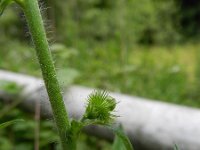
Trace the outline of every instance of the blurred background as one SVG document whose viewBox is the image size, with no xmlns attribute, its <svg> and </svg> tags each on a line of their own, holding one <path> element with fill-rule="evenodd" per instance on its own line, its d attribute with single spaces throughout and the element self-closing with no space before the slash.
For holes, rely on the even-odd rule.
<svg viewBox="0 0 200 150">
<path fill-rule="evenodd" d="M 57 70 L 62 72 L 62 77 L 70 78 L 68 82 L 75 84 L 103 89 L 116 92 L 174 103 L 181 105 L 185 105 L 195 107 L 200 107 L 200 46 L 199 42 L 200 38 L 200 0 L 194 0 L 105 0 L 41 0 L 40 4 L 51 49 Z M 21 9 L 15 5 L 11 5 L 0 18 L 0 69 L 23 73 L 39 77 L 41 77 L 39 66 L 37 61 L 24 15 Z M 16 150 L 31 150 L 34 146 L 34 131 L 35 125 L 34 116 L 24 112 L 16 106 L 10 110 L 0 118 L 0 123 L 15 118 L 28 118 L 27 124 L 16 124 L 0 132 L 0 146 L 5 150 L 15 149 Z M 47 149 L 58 149 L 56 144 L 57 138 L 56 133 L 50 129 L 53 127 L 52 122 L 47 120 L 42 120 L 40 126 L 40 148 Z M 80 139 L 79 146 L 83 148 L 88 149 L 110 149 L 110 144 L 103 140 L 98 140 L 94 137 L 90 137 L 83 134 Z M 0 107 L 5 108 L 4 104 L 0 103 Z"/>
</svg>

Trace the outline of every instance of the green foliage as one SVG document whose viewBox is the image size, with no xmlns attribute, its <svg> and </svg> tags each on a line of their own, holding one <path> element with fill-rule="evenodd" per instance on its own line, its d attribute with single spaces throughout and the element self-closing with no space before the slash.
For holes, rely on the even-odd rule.
<svg viewBox="0 0 200 150">
<path fill-rule="evenodd" d="M 60 1 L 47 1 L 47 5 L 51 5 L 54 9 L 48 11 L 51 14 L 57 10 L 55 14 L 50 17 L 56 22 L 57 34 L 58 38 L 62 41 L 66 43 L 67 45 L 76 47 L 82 45 L 83 42 L 88 47 L 94 47 L 95 44 L 110 43 L 107 41 L 113 41 L 117 46 L 120 43 L 124 43 L 130 45 L 134 43 L 153 44 L 166 44 L 170 43 L 171 44 L 180 41 L 181 36 L 178 32 L 174 26 L 174 17 L 177 13 L 176 4 L 175 6 L 174 0 L 162 1 L 148 0 L 150 1 L 143 0 L 139 2 L 134 0 L 129 1 L 127 0 L 87 0 L 83 1 L 79 0 L 75 1 L 71 0 L 66 1 L 62 0 Z M 68 18 L 67 20 L 64 18 Z"/>
<path fill-rule="evenodd" d="M 143 0 L 138 3 L 138 1 L 129 1 L 128 7 L 127 9 L 128 11 L 127 15 L 128 19 L 127 26 L 125 29 L 127 28 L 128 35 L 132 42 L 133 38 L 137 43 L 148 44 L 167 44 L 167 43 L 171 44 L 176 43 L 180 40 L 180 36 L 176 30 L 173 25 L 173 21 L 172 19 L 176 13 L 175 5 L 173 0 L 164 1 L 158 0 L 157 1 L 153 0 L 148 0 L 150 1 Z"/>
<path fill-rule="evenodd" d="M 24 122 L 15 123 L 3 129 L 0 129 L 0 145 L 1 149 L 6 150 L 30 150 L 34 149 L 34 145 L 33 142 L 35 139 L 35 134 L 34 132 L 37 125 L 37 123 L 34 119 L 34 116 L 24 111 L 17 107 L 16 107 L 12 109 L 5 115 L 6 116 L 0 117 L 0 122 L 5 122 L 9 120 L 13 120 L 16 118 L 23 118 Z M 40 140 L 39 149 L 47 150 L 52 149 L 56 150 L 60 150 L 60 145 L 58 144 L 59 138 L 56 132 L 56 129 L 54 125 L 53 120 L 42 119 L 40 122 L 40 126 L 39 139 Z M 89 137 L 89 136 L 82 133 L 81 133 L 79 138 L 77 140 L 77 150 L 96 150 L 99 148 L 102 150 L 109 150 L 110 148 L 110 143 L 101 139 L 98 139 L 94 137 Z M 0 110 L 5 107 L 5 103 L 4 105 L 1 100 L 0 103 Z M 1 110 L 0 113 L 1 115 Z"/>
<path fill-rule="evenodd" d="M 175 101 L 180 101 L 185 94 L 186 90 L 186 84 L 187 86 L 186 79 L 186 73 L 183 71 L 182 66 L 176 65 L 175 66 L 176 62 L 165 64 L 162 67 L 161 64 L 157 64 L 157 61 L 149 57 L 144 55 L 140 60 L 140 62 L 134 66 L 134 68 L 130 73 L 132 76 L 127 84 L 134 84 L 135 86 L 130 85 L 130 89 L 127 85 L 127 90 L 131 92 L 131 90 L 135 92 L 136 95 L 140 95 L 145 97 L 150 96 L 150 98 L 157 99 L 167 100 L 169 99 L 172 101 L 177 102 Z M 151 88 L 154 87 L 156 88 Z"/>
<path fill-rule="evenodd" d="M 6 128 L 7 127 L 13 124 L 24 121 L 25 120 L 20 119 L 16 119 L 14 120 L 8 121 L 0 124 L 0 129 Z"/>
<path fill-rule="evenodd" d="M 113 128 L 113 132 L 114 131 L 116 135 L 115 134 L 115 138 L 112 148 L 112 150 L 133 150 L 133 149 L 132 145 L 130 141 L 127 137 L 123 130 L 122 126 L 121 125 L 117 128 Z"/>
<path fill-rule="evenodd" d="M 175 26 L 177 27 L 179 32 L 184 36 L 185 40 L 191 39 L 196 41 L 197 40 L 198 40 L 200 36 L 199 35 L 200 31 L 199 29 L 200 21 L 199 23 L 200 14 L 199 16 L 200 10 L 200 2 L 197 0 L 193 0 L 189 1 L 185 0 L 176 0 L 177 12 L 177 17 L 178 15 L 177 21 L 178 19 L 178 24 Z"/>
<path fill-rule="evenodd" d="M 0 80 L 0 89 L 1 91 L 5 91 L 10 94 L 17 95 L 21 92 L 22 88 L 23 87 L 18 86 L 16 83 L 2 80 Z"/>
<path fill-rule="evenodd" d="M 10 125 L 3 129 L 0 129 L 0 146 L 2 149 L 9 150 L 15 149 L 16 150 L 29 150 L 34 149 L 34 145 L 33 142 L 35 137 L 34 136 L 34 130 L 36 126 L 36 122 L 34 120 L 34 116 L 32 116 L 26 112 L 22 112 L 19 108 L 16 107 L 11 109 L 8 113 L 1 117 L 0 118 L 0 122 L 6 122 L 9 120 L 13 120 L 14 122 Z M 53 122 L 49 120 L 42 120 L 40 126 L 40 138 L 39 136 L 40 142 L 40 149 L 49 150 L 51 146 L 52 147 L 56 147 L 56 144 L 58 140 L 58 137 L 56 133 L 56 130 L 54 130 Z M 1 101 L 0 105 L 0 109 L 2 110 L 5 106 Z M 23 120 L 21 119 L 16 119 L 17 118 L 23 118 Z M 15 119 L 16 120 L 17 122 L 15 123 Z"/>
<path fill-rule="evenodd" d="M 198 78 L 194 78 L 195 68 L 200 68 L 195 66 L 197 53 L 200 45 L 189 45 L 169 47 L 135 47 L 127 51 L 127 55 L 125 58 L 126 62 L 121 63 L 120 49 L 111 44 L 108 46 L 103 45 L 101 46 L 97 46 L 93 50 L 89 49 L 84 50 L 80 49 L 80 50 L 65 47 L 57 51 L 52 49 L 53 57 L 54 57 L 57 70 L 64 70 L 59 73 L 61 85 L 65 85 L 68 81 L 66 74 L 62 75 L 63 72 L 70 70 L 70 77 L 69 81 L 70 83 L 73 79 L 75 84 L 79 84 L 91 87 L 96 87 L 103 89 L 135 95 L 170 102 L 198 107 L 200 106 L 199 101 L 199 93 L 198 88 L 196 88 Z M 20 43 L 17 41 L 8 40 L 8 45 L 2 42 L 0 54 L 1 56 L 5 56 L 0 61 L 0 67 L 4 69 L 9 69 L 13 71 L 25 73 L 40 76 L 38 63 L 34 63 L 36 58 L 32 58 L 34 54 L 34 51 L 24 43 Z M 16 51 L 12 50 L 14 46 Z"/>
<path fill-rule="evenodd" d="M 74 1 L 70 0 L 67 1 L 63 0 L 58 1 L 46 0 L 46 5 L 52 8 L 48 10 L 46 18 L 51 18 L 53 25 L 53 30 L 56 31 L 55 35 L 59 42 L 62 42 L 69 46 L 77 47 L 81 47 L 85 46 L 94 48 L 95 44 L 107 44 L 111 41 L 118 45 L 123 43 L 127 45 L 132 45 L 133 43 L 148 44 L 173 44 L 182 41 L 182 37 L 191 38 L 198 38 L 198 12 L 199 2 L 189 2 L 182 0 L 170 0 L 166 1 L 160 0 L 151 0 L 147 1 L 143 0 L 139 3 L 134 0 L 93 0 L 87 0 L 83 1 L 79 0 Z M 4 0 L 0 3 L 7 3 L 9 0 Z M 17 32 L 23 33 L 16 28 Z M 17 15 L 14 14 L 16 20 Z"/>
<path fill-rule="evenodd" d="M 113 10 L 117 10 L 115 8 L 115 1 L 111 0 L 103 1 L 105 0 L 95 0 L 83 1 L 79 0 L 75 1 L 70 0 L 68 1 L 60 0 L 62 1 L 54 1 L 49 2 L 53 8 L 57 10 L 55 16 L 57 17 L 51 19 L 56 20 L 56 26 L 58 30 L 58 35 L 60 40 L 61 39 L 69 45 L 74 45 L 77 40 L 84 39 L 89 42 L 90 42 L 91 45 L 93 41 L 100 40 L 106 40 L 109 38 L 114 36 L 115 32 L 115 21 L 110 19 L 110 15 L 114 16 L 113 15 Z M 67 20 L 62 18 L 68 18 Z"/>
<path fill-rule="evenodd" d="M 133 48 L 131 52 L 131 50 L 129 50 L 124 62 L 120 62 L 120 51 L 117 47 L 101 47 L 97 47 L 91 51 L 89 50 L 85 52 L 84 51 L 80 51 L 79 57 L 74 57 L 69 63 L 73 68 L 77 68 L 82 75 L 78 78 L 77 77 L 76 83 L 82 84 L 91 87 L 97 87 L 103 89 L 107 89 L 112 91 L 116 91 L 144 97 L 166 101 L 175 103 L 182 104 L 197 106 L 199 105 L 197 99 L 199 98 L 189 97 L 193 92 L 194 94 L 192 86 L 196 83 L 191 83 L 190 78 L 195 75 L 190 70 L 188 76 L 188 67 L 195 66 L 193 61 L 193 65 L 184 62 L 191 62 L 190 59 L 188 61 L 183 57 L 182 63 L 179 60 L 179 55 L 188 55 L 192 53 L 186 50 L 191 48 L 191 51 L 198 50 L 198 45 L 196 48 L 186 47 L 186 45 L 184 50 L 182 47 L 170 47 L 166 48 L 158 47 L 153 48 L 139 47 Z M 196 55 L 196 51 L 192 54 Z"/>
<path fill-rule="evenodd" d="M 20 94 L 23 88 L 23 87 L 20 86 L 13 82 L 5 81 L 0 80 L 0 90 L 1 92 L 6 94 L 6 96 L 7 94 L 6 99 L 16 98 L 16 100 L 11 103 L 8 105 L 7 105 L 2 109 L 1 110 L 0 114 L 0 118 L 4 116 L 9 113 L 9 112 L 19 104 L 20 104 L 22 100 L 19 97 Z"/>
</svg>

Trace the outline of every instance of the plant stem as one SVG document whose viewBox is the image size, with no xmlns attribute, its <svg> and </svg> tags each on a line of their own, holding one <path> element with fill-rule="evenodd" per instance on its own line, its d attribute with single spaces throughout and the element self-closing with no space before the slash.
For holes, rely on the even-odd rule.
<svg viewBox="0 0 200 150">
<path fill-rule="evenodd" d="M 23 3 L 23 7 L 24 11 L 29 27 L 35 47 L 37 55 L 42 72 L 43 77 L 48 94 L 52 109 L 55 122 L 56 122 L 57 127 L 60 137 L 62 145 L 62 148 L 65 150 L 70 148 L 70 142 L 66 137 L 67 132 L 70 130 L 70 123 L 69 119 L 64 103 L 63 99 L 58 82 L 56 75 L 55 68 L 53 62 L 46 35 L 42 18 L 37 0 L 24 0 Z"/>
</svg>

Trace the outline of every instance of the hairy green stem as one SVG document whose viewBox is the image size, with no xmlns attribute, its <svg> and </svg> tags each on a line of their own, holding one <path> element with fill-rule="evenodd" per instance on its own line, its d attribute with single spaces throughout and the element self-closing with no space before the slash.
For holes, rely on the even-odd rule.
<svg viewBox="0 0 200 150">
<path fill-rule="evenodd" d="M 45 83 L 52 109 L 55 122 L 56 122 L 57 127 L 60 137 L 63 149 L 66 150 L 73 146 L 71 145 L 70 144 L 70 140 L 66 138 L 67 134 L 70 129 L 70 123 L 63 99 L 58 82 L 56 75 L 55 68 L 53 62 L 46 35 L 43 23 L 42 18 L 37 0 L 24 0 L 23 3 L 23 9 L 28 23 L 29 29 L 31 33 L 33 41 L 35 46 L 36 52 L 42 72 Z"/>
</svg>

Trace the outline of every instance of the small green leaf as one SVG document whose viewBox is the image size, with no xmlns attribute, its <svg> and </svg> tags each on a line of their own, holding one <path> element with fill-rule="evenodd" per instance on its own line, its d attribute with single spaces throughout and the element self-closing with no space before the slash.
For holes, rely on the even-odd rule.
<svg viewBox="0 0 200 150">
<path fill-rule="evenodd" d="M 113 150 L 134 150 L 132 145 L 129 139 L 126 134 L 125 134 L 121 125 L 117 128 L 115 128 L 110 126 L 110 128 L 114 131 L 115 135 L 115 138 L 114 143 L 112 149 Z"/>
<path fill-rule="evenodd" d="M 15 119 L 17 120 L 13 120 L 0 124 L 0 129 L 4 128 L 13 124 L 24 121 L 25 120 L 19 119 Z"/>
<path fill-rule="evenodd" d="M 122 138 L 118 138 L 120 137 L 116 135 L 114 141 L 113 145 L 112 146 L 112 150 L 126 150 L 126 148 L 122 140 L 120 139 Z"/>
<path fill-rule="evenodd" d="M 179 150 L 178 146 L 175 144 L 174 146 L 174 150 Z"/>
</svg>

